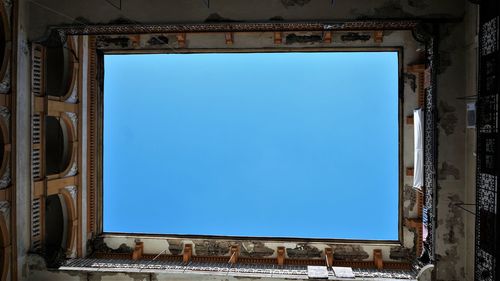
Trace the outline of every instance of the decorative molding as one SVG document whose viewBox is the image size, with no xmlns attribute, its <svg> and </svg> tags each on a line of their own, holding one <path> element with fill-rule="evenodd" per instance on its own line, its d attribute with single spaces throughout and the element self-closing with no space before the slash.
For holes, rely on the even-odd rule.
<svg viewBox="0 0 500 281">
<path fill-rule="evenodd" d="M 286 31 L 306 31 L 351 30 L 410 30 L 414 28 L 419 24 L 420 20 L 369 20 L 365 21 L 322 22 L 283 23 L 217 23 L 195 24 L 133 24 L 111 25 L 103 25 L 65 26 L 58 27 L 60 33 L 68 35 L 94 35 L 117 34 L 135 34 L 158 33 L 191 33 L 214 32 L 263 32 Z"/>
<path fill-rule="evenodd" d="M 8 164 L 7 166 L 4 173 L 0 179 L 0 189 L 3 189 L 7 187 L 11 183 L 10 168 Z"/>
<path fill-rule="evenodd" d="M 64 177 L 66 177 L 75 176 L 78 172 L 77 162 L 75 160 L 72 164 L 72 165 L 70 169 L 65 175 Z"/>
<path fill-rule="evenodd" d="M 66 186 L 65 188 L 70 194 L 73 200 L 76 202 L 77 192 L 77 186 L 73 185 L 69 186 Z"/>
</svg>

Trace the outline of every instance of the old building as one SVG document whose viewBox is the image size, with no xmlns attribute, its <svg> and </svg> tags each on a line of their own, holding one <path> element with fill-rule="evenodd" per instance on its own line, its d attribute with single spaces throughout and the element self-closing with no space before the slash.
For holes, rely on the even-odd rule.
<svg viewBox="0 0 500 281">
<path fill-rule="evenodd" d="M 331 266 L 352 268 L 357 280 L 497 280 L 500 275 L 496 261 L 498 256 L 498 148 L 499 40 L 500 4 L 495 0 L 355 0 L 187 0 L 183 1 L 139 0 L 1 0 L 0 5 L 0 142 L 0 280 L 236 280 L 309 279 L 308 265 L 327 269 L 330 280 L 344 280 L 331 270 Z M 199 52 L 208 49 L 213 51 L 316 50 L 392 49 L 400 52 L 401 137 L 403 141 L 400 166 L 400 233 L 398 241 L 364 241 L 222 237 L 107 234 L 102 232 L 102 105 L 103 53 L 142 53 Z M 423 192 L 412 189 L 414 169 L 413 155 L 414 121 L 413 110 L 416 106 L 423 108 Z"/>
</svg>

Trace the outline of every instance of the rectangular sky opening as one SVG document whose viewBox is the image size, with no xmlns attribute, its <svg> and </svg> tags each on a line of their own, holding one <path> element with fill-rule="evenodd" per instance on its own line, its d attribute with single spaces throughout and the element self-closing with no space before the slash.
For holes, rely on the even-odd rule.
<svg viewBox="0 0 500 281">
<path fill-rule="evenodd" d="M 103 231 L 110 232 L 168 234 L 387 240 L 398 240 L 399 180 L 398 52 L 290 52 L 286 53 L 219 53 L 183 54 L 105 55 L 103 153 Z"/>
</svg>

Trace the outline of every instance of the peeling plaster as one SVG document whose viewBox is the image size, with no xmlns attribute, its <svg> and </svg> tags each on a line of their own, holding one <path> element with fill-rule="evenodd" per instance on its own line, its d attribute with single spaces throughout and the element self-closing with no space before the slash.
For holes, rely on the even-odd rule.
<svg viewBox="0 0 500 281">
<path fill-rule="evenodd" d="M 430 5 L 424 0 L 409 0 L 407 1 L 409 6 L 419 9 L 423 9 L 428 7 Z"/>
<path fill-rule="evenodd" d="M 416 202 L 416 195 L 414 190 L 411 185 L 406 184 L 404 185 L 403 196 L 403 200 L 404 217 L 409 217 L 409 213 L 415 208 Z"/>
<path fill-rule="evenodd" d="M 321 252 L 318 248 L 314 247 L 311 246 L 305 243 L 298 243 L 295 248 L 286 248 L 286 251 L 289 258 L 313 258 L 317 257 L 317 258 L 321 257 Z"/>
<path fill-rule="evenodd" d="M 438 123 L 439 121 L 439 126 L 442 128 L 446 135 L 450 135 L 454 133 L 456 125 L 457 125 L 458 119 L 455 113 L 456 111 L 455 107 L 454 107 L 450 105 L 445 101 L 441 100 L 438 107 L 440 117 Z"/>
<path fill-rule="evenodd" d="M 241 243 L 240 250 L 240 255 L 243 257 L 261 258 L 265 257 L 269 257 L 273 255 L 274 254 L 274 250 L 268 247 L 266 247 L 264 243 L 259 241 L 253 242 L 245 241 Z"/>
<path fill-rule="evenodd" d="M 334 258 L 336 260 L 344 260 L 361 261 L 366 259 L 369 258 L 369 254 L 365 251 L 364 251 L 362 247 L 358 245 L 350 245 L 344 244 L 346 245 L 332 245 Z"/>
<path fill-rule="evenodd" d="M 232 19 L 226 18 L 222 16 L 217 13 L 211 13 L 205 20 L 205 22 L 209 23 L 226 22 L 237 22 L 237 21 Z"/>
<path fill-rule="evenodd" d="M 232 245 L 230 241 L 220 240 L 198 240 L 194 242 L 195 251 L 196 255 L 201 256 L 221 256 L 228 255 L 230 250 L 230 246 Z"/>
<path fill-rule="evenodd" d="M 459 180 L 460 178 L 460 172 L 458 168 L 451 164 L 448 164 L 445 160 L 441 165 L 441 167 L 438 172 L 438 179 L 441 180 L 447 180 L 448 178 L 448 176 L 452 176 L 455 180 Z"/>
<path fill-rule="evenodd" d="M 282 3 L 284 7 L 288 8 L 294 6 L 301 6 L 301 7 L 309 3 L 312 0 L 281 0 L 281 4 Z"/>
<path fill-rule="evenodd" d="M 297 35 L 294 33 L 290 34 L 289 33 L 286 37 L 286 44 L 303 43 L 319 43 L 322 41 L 322 37 L 319 35 Z"/>
<path fill-rule="evenodd" d="M 394 260 L 401 260 L 408 261 L 412 259 L 415 255 L 415 251 L 412 249 L 407 248 L 399 246 L 395 247 L 391 247 L 390 252 L 390 258 Z"/>
<path fill-rule="evenodd" d="M 121 243 L 119 247 L 115 249 L 111 248 L 105 243 L 103 238 L 96 238 L 93 242 L 93 250 L 102 253 L 132 253 L 133 249 L 125 244 L 126 243 Z"/>
<path fill-rule="evenodd" d="M 404 78 L 404 79 L 405 84 L 408 84 L 413 92 L 415 92 L 417 87 L 416 82 L 416 75 L 414 74 L 405 72 L 404 74 L 403 72 Z"/>
<path fill-rule="evenodd" d="M 457 194 L 447 197 L 450 201 L 448 205 L 449 211 L 446 218 L 445 223 L 446 230 L 449 231 L 443 235 L 444 240 L 445 244 L 454 244 L 458 243 L 457 238 L 464 238 L 464 226 L 462 214 L 461 210 L 454 205 L 458 203 L 462 203 Z"/>
</svg>

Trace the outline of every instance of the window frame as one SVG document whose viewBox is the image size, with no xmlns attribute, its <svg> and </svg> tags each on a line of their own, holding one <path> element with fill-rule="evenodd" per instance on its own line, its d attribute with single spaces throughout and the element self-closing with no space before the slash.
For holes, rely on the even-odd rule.
<svg viewBox="0 0 500 281">
<path fill-rule="evenodd" d="M 204 49 L 188 48 L 182 50 L 182 52 L 169 50 L 134 50 L 112 49 L 96 49 L 97 63 L 98 83 L 100 86 L 97 99 L 98 119 L 98 139 L 97 150 L 98 156 L 97 185 L 98 189 L 97 228 L 97 232 L 102 237 L 125 236 L 131 236 L 140 238 L 155 237 L 164 237 L 184 239 L 206 239 L 254 241 L 267 242 L 291 242 L 302 243 L 306 242 L 331 243 L 382 244 L 397 246 L 403 246 L 403 228 L 404 224 L 403 209 L 404 167 L 403 163 L 404 157 L 403 142 L 404 138 L 403 109 L 404 86 L 403 73 L 403 53 L 404 47 L 400 46 L 394 47 L 302 47 L 252 48 L 231 49 L 221 48 L 208 48 Z M 103 154 L 103 126 L 104 108 L 103 104 L 104 94 L 104 55 L 149 54 L 166 54 L 179 53 L 186 54 L 209 53 L 289 53 L 292 52 L 396 52 L 398 57 L 398 154 L 398 213 L 397 217 L 398 221 L 398 239 L 394 240 L 378 240 L 329 238 L 287 237 L 270 237 L 211 235 L 197 235 L 154 233 L 139 233 L 105 232 L 103 230 Z"/>
</svg>

